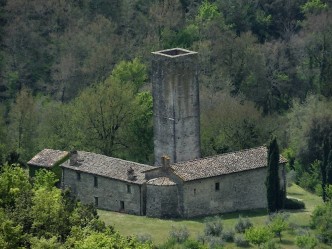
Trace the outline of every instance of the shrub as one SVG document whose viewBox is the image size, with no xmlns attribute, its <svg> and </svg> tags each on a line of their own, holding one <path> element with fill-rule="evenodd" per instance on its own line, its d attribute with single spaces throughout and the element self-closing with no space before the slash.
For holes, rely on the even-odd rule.
<svg viewBox="0 0 332 249">
<path fill-rule="evenodd" d="M 287 219 L 289 218 L 289 214 L 285 213 L 282 213 L 278 212 L 280 213 L 275 213 L 269 216 L 269 221 L 268 226 L 271 232 L 273 232 L 279 239 L 281 242 L 282 232 L 285 231 L 287 228 L 288 230 L 288 226 Z"/>
<path fill-rule="evenodd" d="M 263 248 L 266 249 L 277 249 L 281 248 L 281 247 L 277 245 L 275 241 L 271 240 L 267 242 L 263 245 Z"/>
<path fill-rule="evenodd" d="M 184 247 L 187 249 L 205 249 L 206 247 L 197 241 L 193 240 L 186 240 L 184 244 Z"/>
<path fill-rule="evenodd" d="M 182 227 L 176 228 L 173 226 L 172 225 L 172 229 L 169 234 L 170 239 L 174 239 L 176 242 L 181 243 L 182 243 L 187 240 L 189 236 L 189 232 L 187 228 L 186 227 Z"/>
<path fill-rule="evenodd" d="M 206 236 L 205 240 L 209 246 L 210 249 L 216 249 L 223 248 L 224 244 L 224 240 L 223 242 L 222 238 L 213 236 Z"/>
<path fill-rule="evenodd" d="M 253 226 L 252 222 L 247 218 L 243 218 L 240 216 L 237 223 L 236 223 L 235 227 L 235 231 L 239 233 L 243 233 L 249 228 Z"/>
<path fill-rule="evenodd" d="M 267 242 L 273 238 L 273 233 L 266 227 L 252 227 L 248 229 L 247 229 L 245 233 L 245 238 L 253 244 L 258 245 L 258 247 L 263 244 Z"/>
<path fill-rule="evenodd" d="M 218 220 L 214 220 L 210 222 L 206 222 L 204 231 L 205 235 L 210 236 L 220 236 L 222 232 L 223 228 L 223 227 L 222 223 Z"/>
<path fill-rule="evenodd" d="M 223 232 L 222 232 L 221 236 L 224 241 L 229 242 L 233 242 L 234 240 L 234 232 L 232 231 L 225 231 Z"/>
<path fill-rule="evenodd" d="M 332 244 L 332 225 L 331 227 L 332 221 L 332 202 L 330 201 L 321 206 L 316 207 L 312 215 L 312 217 L 311 226 L 316 229 L 318 235 L 322 242 L 328 244 Z"/>
<path fill-rule="evenodd" d="M 241 247 L 247 247 L 249 246 L 249 242 L 245 239 L 244 235 L 240 234 L 239 234 L 234 237 L 234 241 L 236 245 L 236 246 Z"/>
<path fill-rule="evenodd" d="M 286 198 L 285 203 L 285 209 L 294 210 L 300 209 L 304 209 L 305 207 L 305 206 L 304 202 L 301 201 L 296 199 L 290 198 Z"/>
<path fill-rule="evenodd" d="M 316 238 L 309 235 L 303 235 L 296 237 L 296 244 L 299 248 L 304 249 L 313 249 L 317 246 L 318 242 Z"/>
</svg>

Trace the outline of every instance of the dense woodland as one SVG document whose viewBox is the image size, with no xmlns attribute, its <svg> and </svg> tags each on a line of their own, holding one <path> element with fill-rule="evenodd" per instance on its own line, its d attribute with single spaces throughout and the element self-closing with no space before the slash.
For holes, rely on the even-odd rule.
<svg viewBox="0 0 332 249">
<path fill-rule="evenodd" d="M 281 151 L 289 160 L 289 167 L 294 170 L 293 178 L 309 190 L 322 194 L 320 165 L 324 160 L 323 140 L 327 141 L 327 154 L 331 148 L 332 140 L 332 9 L 330 1 L 316 0 L 278 0 L 274 1 L 244 0 L 191 1 L 185 0 L 126 0 L 120 1 L 92 0 L 31 0 L 1 0 L 0 25 L 0 162 L 19 162 L 23 164 L 44 147 L 64 150 L 79 149 L 146 163 L 153 164 L 152 102 L 150 76 L 151 51 L 174 47 L 182 47 L 199 52 L 201 115 L 201 139 L 203 156 L 253 147 L 267 143 L 272 134 L 277 136 Z"/>
<path fill-rule="evenodd" d="M 281 153 L 288 159 L 289 181 L 295 181 L 303 187 L 322 196 L 326 200 L 332 180 L 332 46 L 332 1 L 325 0 L 167 0 L 0 0 L 0 164 L 17 162 L 23 165 L 36 153 L 44 148 L 67 150 L 75 149 L 90 151 L 145 163 L 153 164 L 152 102 L 150 76 L 151 52 L 172 47 L 182 47 L 198 52 L 201 112 L 201 139 L 203 156 L 212 155 L 266 144 L 272 135 L 277 136 Z M 43 190 L 28 185 L 27 195 L 34 196 L 28 207 L 34 209 Z M 44 238 L 33 233 L 34 223 L 29 226 L 14 229 L 32 229 L 32 236 L 29 243 L 40 243 L 33 237 Z M 50 195 L 62 199 L 60 193 Z M 12 206 L 18 208 L 28 208 L 19 202 L 21 206 Z M 0 219 L 6 220 L 0 211 Z M 105 227 L 103 233 L 111 233 Z M 1 207 L 12 204 L 0 203 Z"/>
</svg>

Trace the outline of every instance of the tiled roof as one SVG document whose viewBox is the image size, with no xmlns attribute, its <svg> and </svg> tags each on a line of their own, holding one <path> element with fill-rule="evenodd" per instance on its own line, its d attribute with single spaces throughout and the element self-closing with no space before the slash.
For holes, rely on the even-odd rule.
<svg viewBox="0 0 332 249">
<path fill-rule="evenodd" d="M 32 158 L 28 163 L 30 165 L 32 165 L 42 167 L 48 167 L 48 168 L 52 167 L 57 163 L 64 159 L 68 156 L 68 152 L 67 151 L 63 151 L 50 149 L 44 149 Z"/>
<path fill-rule="evenodd" d="M 145 175 L 142 171 L 154 168 L 154 167 L 146 165 L 124 160 L 103 155 L 93 153 L 89 152 L 78 151 L 78 165 L 70 165 L 69 160 L 62 165 L 62 167 L 67 168 L 78 171 L 83 172 L 89 173 L 106 177 L 123 181 L 134 183 L 141 184 L 145 182 Z M 132 172 L 136 176 L 133 180 L 128 179 L 127 171 L 131 169 L 135 170 Z"/>
<path fill-rule="evenodd" d="M 169 186 L 176 185 L 176 183 L 167 177 L 158 177 L 160 178 L 156 178 L 150 179 L 147 183 L 147 184 L 152 185 L 165 186 Z"/>
<path fill-rule="evenodd" d="M 181 162 L 171 165 L 173 172 L 185 181 L 189 181 L 199 179 L 211 177 L 233 173 L 238 172 L 255 169 L 267 166 L 267 148 L 264 146 L 256 148 L 223 154 L 211 157 L 193 160 L 191 161 Z M 285 163 L 286 159 L 280 156 L 280 163 Z"/>
</svg>

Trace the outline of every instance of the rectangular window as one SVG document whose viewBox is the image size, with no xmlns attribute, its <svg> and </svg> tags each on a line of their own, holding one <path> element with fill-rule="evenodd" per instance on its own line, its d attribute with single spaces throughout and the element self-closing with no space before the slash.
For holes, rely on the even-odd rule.
<svg viewBox="0 0 332 249">
<path fill-rule="evenodd" d="M 216 184 L 215 182 L 215 191 L 219 191 L 220 189 L 220 185 L 218 181 Z"/>
<path fill-rule="evenodd" d="M 120 210 L 124 210 L 125 206 L 124 208 L 124 201 L 120 201 Z"/>
<path fill-rule="evenodd" d="M 94 197 L 95 205 L 97 208 L 98 206 L 98 197 Z"/>
<path fill-rule="evenodd" d="M 77 181 L 80 181 L 81 180 L 81 176 L 80 172 L 75 173 L 77 174 Z"/>
<path fill-rule="evenodd" d="M 194 188 L 194 196 L 196 196 L 196 188 Z"/>
<path fill-rule="evenodd" d="M 127 185 L 127 193 L 131 193 L 131 185 Z"/>
<path fill-rule="evenodd" d="M 98 185 L 98 179 L 95 175 L 94 180 L 94 187 L 96 187 L 97 189 Z"/>
</svg>

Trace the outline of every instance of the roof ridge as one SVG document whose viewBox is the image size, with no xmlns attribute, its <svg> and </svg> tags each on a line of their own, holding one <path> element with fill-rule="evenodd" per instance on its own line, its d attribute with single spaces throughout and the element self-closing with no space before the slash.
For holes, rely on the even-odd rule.
<svg viewBox="0 0 332 249">
<path fill-rule="evenodd" d="M 213 158 L 226 155 L 238 153 L 256 149 L 263 148 L 263 147 L 267 148 L 267 146 L 265 145 L 261 145 L 256 147 L 245 149 L 235 151 L 227 152 L 210 156 L 199 158 L 194 159 L 186 161 L 183 161 L 171 164 L 171 166 L 176 165 L 183 164 L 185 163 L 198 161 L 206 159 Z"/>
<path fill-rule="evenodd" d="M 80 152 L 92 154 L 100 156 L 114 159 L 119 161 L 126 162 L 127 162 L 141 166 L 147 167 L 145 166 L 151 167 L 153 168 L 154 166 L 146 164 L 134 162 L 134 161 L 127 160 L 115 157 L 105 155 L 93 152 L 82 151 L 78 151 L 78 153 Z"/>
</svg>

